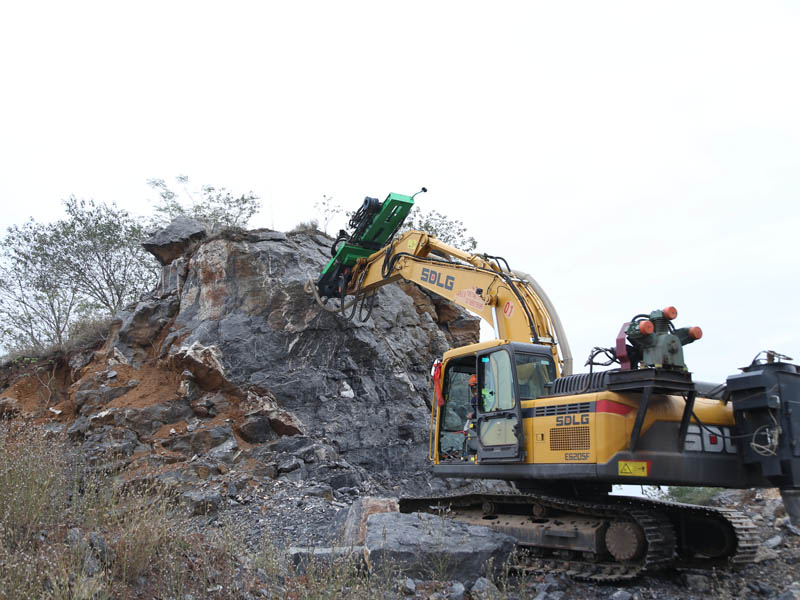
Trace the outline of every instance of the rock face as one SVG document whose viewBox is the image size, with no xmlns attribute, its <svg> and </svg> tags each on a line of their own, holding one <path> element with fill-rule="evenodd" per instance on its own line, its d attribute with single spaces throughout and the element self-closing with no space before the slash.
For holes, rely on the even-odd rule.
<svg viewBox="0 0 800 600">
<path fill-rule="evenodd" d="M 320 308 L 304 288 L 308 280 L 316 278 L 329 259 L 330 239 L 317 234 L 260 231 L 224 233 L 210 238 L 201 224 L 181 217 L 143 244 L 164 264 L 159 290 L 117 314 L 105 346 L 72 365 L 72 378 L 61 396 L 70 398 L 54 407 L 42 406 L 40 416 L 59 421 L 57 428 L 82 445 L 94 462 L 109 461 L 108 468 L 127 470 L 131 477 L 146 477 L 189 486 L 235 469 L 286 482 L 305 482 L 323 496 L 342 495 L 367 484 L 388 489 L 402 484 L 407 491 L 426 488 L 431 363 L 453 344 L 477 341 L 478 320 L 449 302 L 437 302 L 414 286 L 386 286 L 379 291 L 373 315 L 364 323 L 347 321 Z M 12 396 L 0 401 L 0 413 L 21 414 L 22 403 Z"/>
<path fill-rule="evenodd" d="M 378 474 L 416 473 L 425 466 L 429 393 L 428 373 L 431 362 L 449 348 L 448 339 L 456 339 L 447 328 L 453 323 L 460 342 L 475 341 L 463 331 L 477 332 L 477 320 L 454 306 L 435 311 L 441 328 L 426 313 L 415 308 L 415 300 L 395 285 L 380 289 L 377 306 L 367 323 L 345 322 L 339 316 L 320 309 L 303 288 L 307 280 L 316 276 L 329 258 L 329 240 L 301 233 L 287 236 L 255 232 L 232 239 L 218 238 L 201 243 L 188 260 L 184 282 L 175 298 L 145 301 L 124 316 L 114 345 L 131 360 L 140 360 L 131 342 L 160 335 L 165 339 L 157 350 L 160 358 L 170 360 L 175 370 L 187 369 L 202 390 L 231 389 L 246 390 L 273 399 L 273 409 L 288 412 L 300 426 L 279 428 L 266 414 L 254 415 L 240 427 L 240 434 L 256 443 L 269 437 L 265 424 L 278 433 L 297 433 L 330 442 L 343 460 Z M 151 315 L 152 328 L 143 327 L 136 315 Z M 167 332 L 160 333 L 159 323 L 175 314 Z M 447 312 L 449 320 L 437 315 Z"/>
<path fill-rule="evenodd" d="M 486 527 L 472 525 L 424 513 L 405 513 L 388 512 L 373 514 L 367 520 L 366 544 L 371 568 L 378 570 L 382 568 L 399 568 L 406 576 L 447 581 L 454 580 L 470 585 L 483 575 L 491 576 L 500 572 L 515 547 L 515 540 L 510 536 Z"/>
</svg>

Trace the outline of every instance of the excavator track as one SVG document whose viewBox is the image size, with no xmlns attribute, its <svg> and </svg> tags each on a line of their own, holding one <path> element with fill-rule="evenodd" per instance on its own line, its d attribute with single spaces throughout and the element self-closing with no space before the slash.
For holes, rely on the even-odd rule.
<svg viewBox="0 0 800 600">
<path fill-rule="evenodd" d="M 596 582 L 619 582 L 634 579 L 643 573 L 666 569 L 672 566 L 706 568 L 752 562 L 758 545 L 753 524 L 738 511 L 681 504 L 650 499 L 615 496 L 581 499 L 540 494 L 519 493 L 515 494 L 458 494 L 430 497 L 400 498 L 400 512 L 436 512 L 447 510 L 453 518 L 489 526 L 514 536 L 523 550 L 514 568 L 523 572 L 549 571 L 563 573 L 575 579 Z M 610 551 L 599 553 L 537 547 L 524 533 L 526 520 L 532 525 L 536 520 L 531 514 L 535 511 L 554 513 L 561 517 L 573 516 L 579 519 L 598 519 L 605 523 L 612 523 L 622 533 L 614 548 L 619 558 L 615 560 Z M 706 529 L 720 534 L 712 556 L 680 553 L 679 534 L 675 527 L 687 523 L 706 525 Z M 511 521 L 489 514 L 475 518 L 477 506 L 485 513 L 502 506 L 517 514 Z"/>
</svg>

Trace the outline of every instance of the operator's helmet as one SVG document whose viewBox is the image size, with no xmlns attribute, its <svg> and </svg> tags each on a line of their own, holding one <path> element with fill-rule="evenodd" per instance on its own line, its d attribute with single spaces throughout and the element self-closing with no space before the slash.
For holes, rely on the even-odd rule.
<svg viewBox="0 0 800 600">
<path fill-rule="evenodd" d="M 477 385 L 477 376 L 474 374 L 470 376 L 469 380 L 469 384 L 470 388 L 475 388 Z"/>
</svg>

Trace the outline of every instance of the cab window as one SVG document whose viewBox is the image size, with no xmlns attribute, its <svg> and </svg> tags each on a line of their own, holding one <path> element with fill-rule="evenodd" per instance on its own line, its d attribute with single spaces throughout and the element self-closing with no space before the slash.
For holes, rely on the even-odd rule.
<svg viewBox="0 0 800 600">
<path fill-rule="evenodd" d="M 480 366 L 483 377 L 483 382 L 480 394 L 482 412 L 487 413 L 495 411 L 513 409 L 515 405 L 514 385 L 510 354 L 503 349 L 480 357 Z"/>
<path fill-rule="evenodd" d="M 445 399 L 444 410 L 441 428 L 445 431 L 462 431 L 468 414 L 470 411 L 469 372 L 450 368 L 447 372 L 446 380 L 444 389 Z"/>
<path fill-rule="evenodd" d="M 555 379 L 555 367 L 552 358 L 540 355 L 528 354 L 516 352 L 515 356 L 516 370 L 521 399 L 535 399 L 546 394 L 545 384 Z"/>
</svg>

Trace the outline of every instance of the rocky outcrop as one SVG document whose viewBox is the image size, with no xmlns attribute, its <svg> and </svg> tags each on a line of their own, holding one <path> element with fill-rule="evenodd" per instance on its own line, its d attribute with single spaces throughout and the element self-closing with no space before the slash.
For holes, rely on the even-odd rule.
<svg viewBox="0 0 800 600">
<path fill-rule="evenodd" d="M 52 427 L 81 444 L 93 463 L 124 473 L 129 480 L 152 479 L 189 488 L 226 475 L 232 468 L 258 478 L 300 484 L 321 498 L 358 497 L 360 491 L 398 487 L 431 490 L 427 469 L 428 422 L 430 409 L 429 370 L 431 363 L 452 345 L 477 341 L 478 320 L 447 301 L 436 299 L 412 284 L 379 289 L 376 306 L 367 322 L 349 322 L 320 308 L 304 288 L 308 280 L 316 277 L 329 259 L 331 239 L 314 232 L 286 234 L 264 230 L 228 232 L 209 237 L 202 225 L 182 217 L 144 243 L 163 265 L 161 285 L 154 293 L 117 314 L 105 346 L 70 363 L 72 383 L 65 384 L 60 404 L 41 407 L 39 413 L 24 412 L 22 402 L 10 394 L 0 405 L 0 412 L 53 419 Z M 192 499 L 191 494 L 183 498 L 197 515 L 211 506 Z"/>
<path fill-rule="evenodd" d="M 197 391 L 224 391 L 243 399 L 251 393 L 267 399 L 262 406 L 250 411 L 235 429 L 247 443 L 262 443 L 277 435 L 303 435 L 328 441 L 345 461 L 386 477 L 420 472 L 425 466 L 429 393 L 428 373 L 431 362 L 451 345 L 447 341 L 470 342 L 476 339 L 477 321 L 450 303 L 436 303 L 417 288 L 384 287 L 379 291 L 378 305 L 367 323 L 344 322 L 339 316 L 321 310 L 303 288 L 308 279 L 316 277 L 328 259 L 330 240 L 317 235 L 295 234 L 289 236 L 261 231 L 207 240 L 188 255 L 183 285 L 168 298 L 148 299 L 123 314 L 117 334 L 110 345 L 132 361 L 141 363 L 143 340 L 152 345 L 151 353 L 175 371 L 187 371 Z M 427 300 L 424 308 L 419 293 Z"/>
<path fill-rule="evenodd" d="M 205 226 L 191 218 L 187 216 L 178 216 L 166 227 L 158 231 L 142 243 L 144 248 L 154 255 L 162 265 L 168 265 L 181 256 L 192 249 L 195 245 L 207 235 Z"/>
</svg>

